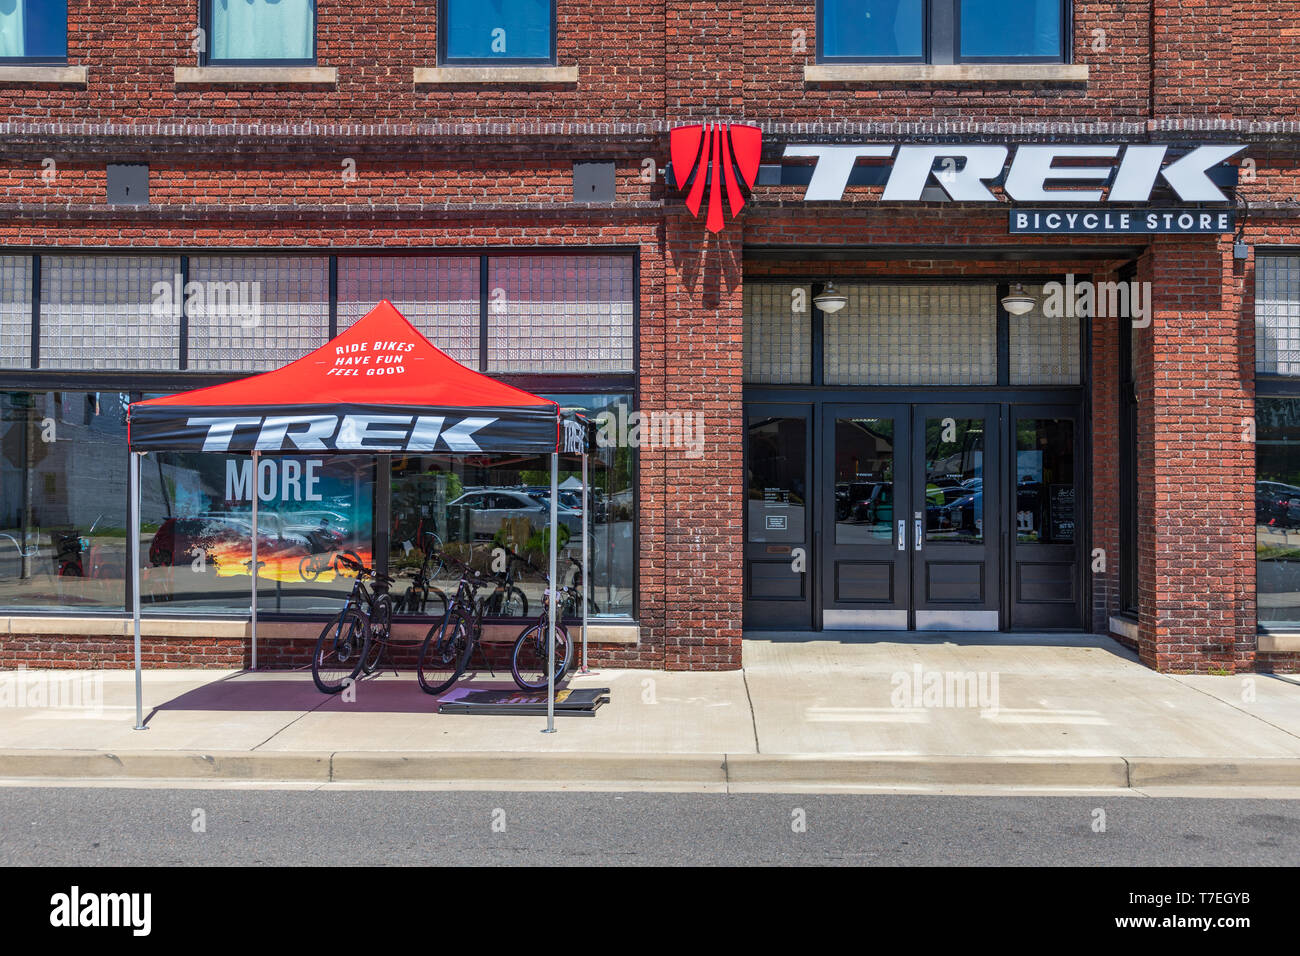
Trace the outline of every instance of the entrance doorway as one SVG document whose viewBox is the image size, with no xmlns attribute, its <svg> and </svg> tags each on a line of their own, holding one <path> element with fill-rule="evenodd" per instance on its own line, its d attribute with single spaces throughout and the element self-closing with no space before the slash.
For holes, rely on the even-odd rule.
<svg viewBox="0 0 1300 956">
<path fill-rule="evenodd" d="M 957 401 L 849 403 L 828 399 L 799 403 L 754 402 L 747 405 L 746 465 L 748 482 L 745 539 L 745 627 L 755 629 L 872 629 L 905 630 L 1078 629 L 1082 624 L 1084 577 L 1080 523 L 1075 509 L 1084 481 L 1078 406 Z"/>
</svg>

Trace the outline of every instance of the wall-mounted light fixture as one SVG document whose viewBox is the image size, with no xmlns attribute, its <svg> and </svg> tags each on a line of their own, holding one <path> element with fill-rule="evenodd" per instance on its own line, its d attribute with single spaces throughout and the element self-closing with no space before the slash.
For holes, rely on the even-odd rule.
<svg viewBox="0 0 1300 956">
<path fill-rule="evenodd" d="M 824 289 L 813 298 L 814 303 L 823 313 L 832 314 L 844 308 L 847 303 L 847 296 L 835 290 L 832 282 L 828 281 L 825 285 Z"/>
<path fill-rule="evenodd" d="M 1009 314 L 1019 316 L 1031 312 L 1036 306 L 1036 299 L 1024 291 L 1022 284 L 1015 283 L 1008 294 L 1001 299 L 1002 306 Z"/>
</svg>

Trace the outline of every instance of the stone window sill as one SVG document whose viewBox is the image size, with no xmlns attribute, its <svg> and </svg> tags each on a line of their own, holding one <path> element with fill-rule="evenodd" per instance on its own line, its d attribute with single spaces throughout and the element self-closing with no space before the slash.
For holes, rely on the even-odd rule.
<svg viewBox="0 0 1300 956">
<path fill-rule="evenodd" d="M 1078 83 L 1087 82 L 1089 75 L 1088 64 L 949 64 L 945 65 L 923 64 L 821 64 L 805 64 L 804 71 L 805 82 L 839 83 L 930 83 L 951 82 L 974 83 L 1013 82 L 1055 82 Z"/>
<path fill-rule="evenodd" d="M 337 69 L 329 67 L 295 66 L 283 67 L 249 66 L 206 66 L 202 67 L 175 67 L 174 72 L 174 82 L 178 85 L 204 85 L 211 84 L 234 85 L 320 85 L 337 83 Z"/>
<path fill-rule="evenodd" d="M 1264 632 L 1257 635 L 1257 650 L 1261 653 L 1295 653 L 1300 652 L 1300 632 L 1291 631 L 1287 632 Z"/>
<path fill-rule="evenodd" d="M 0 69 L 0 83 L 52 84 L 86 86 L 88 79 L 88 70 L 87 66 L 31 65 L 2 65 Z"/>
<path fill-rule="evenodd" d="M 574 66 L 470 66 L 454 67 L 414 68 L 414 82 L 418 85 L 454 84 L 576 84 L 578 80 L 578 68 Z"/>
<path fill-rule="evenodd" d="M 134 637 L 133 620 L 128 617 L 74 617 L 33 615 L 29 616 L 0 617 L 0 636 L 83 636 Z M 252 636 L 248 619 L 188 617 L 163 618 L 149 616 L 141 619 L 142 637 L 164 638 L 178 640 L 198 638 L 246 639 Z M 624 620 L 591 621 L 589 639 L 592 643 L 636 645 L 639 641 L 639 624 Z M 259 621 L 259 638 L 275 640 L 309 637 L 319 633 L 320 622 L 294 622 L 263 619 Z M 518 625 L 485 624 L 482 639 L 490 643 L 511 643 L 518 637 Z M 418 641 L 427 631 L 428 624 L 398 619 L 394 624 L 394 634 L 404 640 Z M 581 624 L 570 624 L 570 632 L 576 640 L 581 634 Z"/>
</svg>

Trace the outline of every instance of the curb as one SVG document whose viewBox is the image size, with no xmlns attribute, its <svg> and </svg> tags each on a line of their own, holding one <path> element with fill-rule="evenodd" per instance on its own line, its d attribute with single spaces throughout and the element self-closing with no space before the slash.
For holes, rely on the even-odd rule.
<svg viewBox="0 0 1300 956">
<path fill-rule="evenodd" d="M 657 786 L 695 790 L 778 791 L 791 788 L 896 788 L 937 786 L 1059 788 L 1240 787 L 1300 787 L 1300 758 L 1191 758 L 919 756 L 583 753 L 571 752 L 249 752 L 0 750 L 0 778 L 42 781 L 95 780 L 110 782 L 155 780 L 350 783 L 429 783 L 473 789 L 476 783 L 500 789 L 516 784 L 551 789 L 592 785 L 640 787 Z"/>
<path fill-rule="evenodd" d="M 958 786 L 1129 787 L 1126 761 L 1119 757 L 1043 758 L 1036 757 L 930 756 L 782 755 L 729 755 L 727 764 L 729 784 L 751 788 L 776 787 L 783 785 L 896 787 L 946 785 Z"/>
</svg>

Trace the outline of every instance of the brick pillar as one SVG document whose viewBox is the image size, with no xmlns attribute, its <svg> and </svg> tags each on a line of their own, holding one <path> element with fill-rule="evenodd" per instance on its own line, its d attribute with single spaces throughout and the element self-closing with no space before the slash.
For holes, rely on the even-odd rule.
<svg viewBox="0 0 1300 956">
<path fill-rule="evenodd" d="M 665 666 L 669 669 L 729 669 L 741 666 L 743 469 L 741 248 L 743 230 L 733 221 L 720 234 L 711 235 L 683 209 L 670 207 L 666 220 L 665 308 L 667 349 L 673 357 L 666 374 L 665 403 L 668 412 L 696 415 L 704 432 L 702 455 L 685 448 L 665 448 L 665 514 L 663 563 L 665 574 Z"/>
<path fill-rule="evenodd" d="M 666 411 L 701 415 L 704 441 L 703 456 L 691 458 L 685 448 L 664 449 L 664 501 L 665 667 L 669 669 L 729 669 L 741 666 L 744 477 L 743 464 L 741 257 L 744 215 L 713 236 L 685 210 L 681 197 L 669 186 L 664 230 L 665 255 L 664 298 L 666 369 L 663 404 Z M 739 0 L 718 0 L 707 5 L 674 2 L 665 4 L 665 118 L 669 124 L 743 120 L 744 4 Z"/>
<path fill-rule="evenodd" d="M 1252 400 L 1242 374 L 1239 281 L 1233 275 L 1230 245 L 1203 237 L 1155 237 L 1142 261 L 1139 278 L 1153 282 L 1152 325 L 1134 330 L 1138 363 L 1139 595 L 1139 652 L 1144 662 L 1162 671 L 1195 672 L 1249 670 L 1254 657 L 1254 529 Z"/>
</svg>

